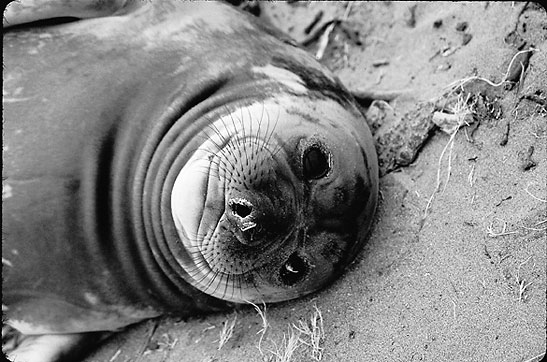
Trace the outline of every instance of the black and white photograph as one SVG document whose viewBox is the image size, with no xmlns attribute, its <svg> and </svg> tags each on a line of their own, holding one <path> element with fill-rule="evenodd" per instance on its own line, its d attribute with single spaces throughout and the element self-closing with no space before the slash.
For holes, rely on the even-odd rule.
<svg viewBox="0 0 547 362">
<path fill-rule="evenodd" d="M 547 325 L 547 11 L 540 2 L 161 0 L 16 0 L 3 3 L 2 89 L 2 353 L 11 362 L 538 362 L 546 356 Z"/>
</svg>

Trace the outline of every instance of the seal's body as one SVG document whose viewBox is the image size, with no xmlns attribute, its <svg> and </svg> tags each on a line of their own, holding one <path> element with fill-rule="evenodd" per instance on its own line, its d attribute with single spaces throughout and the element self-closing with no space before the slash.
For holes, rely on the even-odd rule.
<svg viewBox="0 0 547 362">
<path fill-rule="evenodd" d="M 9 323 L 25 334 L 75 333 L 116 329 L 138 321 L 166 313 L 188 314 L 224 309 L 232 303 L 287 300 L 315 291 L 337 276 L 362 245 L 376 206 L 378 181 L 376 159 L 370 132 L 351 98 L 331 73 L 300 49 L 237 10 L 225 4 L 172 1 L 144 2 L 129 2 L 111 15 L 55 25 L 18 26 L 4 31 L 4 73 L 3 298 Z"/>
</svg>

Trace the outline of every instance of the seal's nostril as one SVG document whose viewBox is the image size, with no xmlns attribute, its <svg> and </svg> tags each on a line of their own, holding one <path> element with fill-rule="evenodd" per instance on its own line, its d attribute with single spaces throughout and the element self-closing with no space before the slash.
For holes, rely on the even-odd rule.
<svg viewBox="0 0 547 362">
<path fill-rule="evenodd" d="M 249 203 L 243 200 L 231 200 L 230 205 L 231 210 L 233 214 L 240 217 L 240 218 L 244 218 L 250 215 L 252 211 L 252 204 Z"/>
<path fill-rule="evenodd" d="M 309 267 L 305 260 L 296 253 L 292 253 L 289 257 L 285 264 L 281 267 L 280 274 L 281 281 L 287 286 L 291 286 L 304 279 L 308 272 Z"/>
</svg>

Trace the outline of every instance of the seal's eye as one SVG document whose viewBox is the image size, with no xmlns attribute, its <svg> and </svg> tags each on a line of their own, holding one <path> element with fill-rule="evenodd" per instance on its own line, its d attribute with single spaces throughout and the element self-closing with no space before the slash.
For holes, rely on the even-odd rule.
<svg viewBox="0 0 547 362">
<path fill-rule="evenodd" d="M 328 156 L 319 146 L 314 145 L 309 147 L 304 153 L 303 158 L 303 174 L 306 179 L 309 180 L 319 179 L 326 176 L 330 168 Z"/>
<path fill-rule="evenodd" d="M 308 265 L 297 253 L 293 253 L 281 268 L 280 273 L 280 279 L 285 285 L 290 286 L 302 280 L 306 276 L 308 269 Z"/>
</svg>

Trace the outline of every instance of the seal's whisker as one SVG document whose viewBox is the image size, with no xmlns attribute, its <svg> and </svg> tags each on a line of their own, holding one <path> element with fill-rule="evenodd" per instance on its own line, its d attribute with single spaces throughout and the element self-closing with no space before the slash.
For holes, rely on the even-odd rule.
<svg viewBox="0 0 547 362">
<path fill-rule="evenodd" d="M 237 134 L 238 130 L 238 128 L 235 121 L 233 112 L 229 113 L 228 114 L 228 115 L 232 123 L 234 134 L 234 135 Z M 241 125 L 243 125 L 243 121 L 241 118 L 239 121 Z"/>
<path fill-rule="evenodd" d="M 224 172 L 228 170 L 228 166 L 234 167 L 233 166 L 233 165 L 227 163 L 225 158 L 221 157 L 218 157 L 218 153 L 213 151 L 206 148 L 202 148 L 202 146 L 192 150 L 189 152 L 193 154 L 199 151 L 205 152 L 206 153 L 210 155 L 209 158 L 209 162 L 216 165 L 220 170 Z M 216 146 L 219 151 L 221 150 L 221 146 L 220 146 L 213 141 L 211 140 L 215 146 Z M 199 166 L 205 168 L 209 170 L 206 166 Z M 219 175 L 218 170 L 215 174 Z M 211 168 L 211 170 L 216 171 L 215 169 Z"/>
<path fill-rule="evenodd" d="M 206 142 L 212 143 L 216 149 L 216 150 L 220 151 L 229 141 L 229 140 L 222 138 L 224 137 L 223 135 L 219 135 L 219 137 L 221 142 L 220 143 L 215 140 L 213 136 L 212 138 L 211 135 L 206 135 L 206 136 L 211 138 L 206 139 L 205 137 L 203 138 L 207 141 Z M 203 144 L 196 150 L 204 150 Z"/>
<path fill-rule="evenodd" d="M 220 282 L 218 279 L 222 280 L 222 276 L 224 275 L 220 270 L 216 270 L 213 275 L 213 276 L 209 282 L 206 287 L 206 290 L 209 290 L 216 282 L 216 286 L 214 289 L 211 294 L 215 294 L 219 286 Z"/>
<path fill-rule="evenodd" d="M 252 278 L 252 285 L 255 290 L 259 293 L 260 292 L 256 282 L 256 278 Z M 260 273 L 256 273 L 257 276 L 261 279 L 263 279 Z"/>
<path fill-rule="evenodd" d="M 270 115 L 267 109 L 266 111 L 266 115 L 268 127 L 266 130 L 266 137 L 265 141 L 261 142 L 259 146 L 262 152 L 266 151 L 267 152 L 271 155 L 273 155 L 273 152 L 269 149 L 268 145 L 271 145 L 274 133 L 277 126 L 278 119 L 276 120 L 274 125 L 271 130 L 272 131 L 269 130 L 271 121 L 270 120 Z M 278 144 L 274 145 L 274 149 L 279 146 L 277 145 Z"/>
<path fill-rule="evenodd" d="M 199 147 L 195 150 L 199 150 L 202 147 L 204 143 L 209 142 L 215 145 L 217 149 L 221 149 L 228 141 L 228 140 L 216 126 L 214 123 L 212 123 L 207 125 L 205 130 L 197 135 L 196 138 L 203 141 Z M 220 141 L 220 143 L 215 139 L 214 135 L 217 135 Z"/>
<path fill-rule="evenodd" d="M 185 246 L 186 249 L 190 249 L 188 250 L 188 254 L 196 259 L 199 257 L 203 256 L 203 250 L 198 246 L 192 246 L 188 245 L 190 246 Z M 191 250 L 191 249 L 195 249 L 194 248 L 198 250 Z"/>
<path fill-rule="evenodd" d="M 280 116 L 280 111 L 278 108 L 278 114 L 275 120 L 275 122 L 270 133 L 267 136 L 266 140 L 262 145 L 262 149 L 268 151 L 272 157 L 276 155 L 277 153 L 281 148 L 280 144 L 277 142 L 275 142 L 274 147 L 271 151 L 267 146 L 272 144 L 272 139 L 274 138 L 275 132 L 277 128 Z M 268 120 L 269 123 L 270 121 L 270 116 L 267 110 L 266 109 L 266 113 Z"/>
<path fill-rule="evenodd" d="M 266 126 L 265 137 L 265 141 L 263 142 L 259 145 L 260 149 L 257 153 L 265 151 L 269 151 L 267 149 L 267 143 L 268 145 L 270 141 L 269 137 L 270 131 L 269 132 L 270 126 L 270 116 L 268 111 L 266 108 L 265 113 Z"/>
<path fill-rule="evenodd" d="M 227 291 L 230 284 L 232 285 L 234 284 L 230 282 L 230 278 L 233 276 L 230 274 L 226 274 L 226 282 L 224 284 L 224 290 L 222 294 L 223 295 L 223 299 L 226 295 Z"/>
<path fill-rule="evenodd" d="M 231 130 L 229 126 L 225 121 L 224 117 L 219 118 L 220 123 L 221 122 L 228 133 L 225 135 L 221 135 L 221 137 L 223 137 L 225 143 L 219 150 L 222 154 L 224 150 L 228 149 L 229 154 L 235 158 L 236 159 L 237 159 L 237 155 L 233 154 L 230 146 L 234 146 L 233 142 L 234 138 L 233 136 L 238 133 L 237 132 L 237 127 L 235 126 L 235 122 L 232 116 L 229 112 L 228 114 L 232 121 L 233 127 L 234 125 L 234 130 Z M 229 111 L 225 105 L 225 108 L 228 113 Z M 232 165 L 230 166 L 234 167 L 236 166 Z M 229 157 L 228 160 L 230 159 Z"/>
<path fill-rule="evenodd" d="M 206 239 L 204 238 L 209 234 L 205 233 L 200 234 L 195 232 L 195 238 L 193 234 L 191 239 L 189 237 L 190 244 L 187 246 L 185 242 L 185 249 L 187 249 L 189 253 L 198 255 L 203 254 L 209 252 L 210 254 L 211 247 L 214 247 L 214 243 L 208 239 L 204 244 L 200 242 Z"/>
<path fill-rule="evenodd" d="M 220 151 L 223 152 L 225 149 L 232 157 L 233 155 L 234 159 L 238 159 L 240 160 L 242 156 L 241 151 L 241 147 L 238 147 L 241 141 L 236 138 L 231 138 L 229 143 L 228 146 L 230 146 Z M 234 154 L 237 150 L 238 154 Z"/>
<path fill-rule="evenodd" d="M 269 113 L 266 109 L 266 128 L 264 132 L 265 138 L 267 139 L 269 133 L 270 123 L 270 118 Z"/>
<path fill-rule="evenodd" d="M 210 151 L 212 150 L 203 149 L 204 152 L 210 155 L 209 160 L 210 164 L 216 164 L 220 171 L 226 172 L 231 169 L 235 167 L 230 161 L 229 163 L 229 159 L 237 156 L 231 152 L 230 147 L 225 148 L 221 149 L 217 152 Z"/>
<path fill-rule="evenodd" d="M 208 134 L 210 133 L 204 132 L 201 136 L 204 141 L 209 141 L 214 143 L 217 147 L 219 150 L 222 146 L 220 145 L 224 144 L 228 141 L 222 133 L 214 123 L 212 123 L 206 126 L 207 130 L 211 130 L 213 134 Z M 222 143 L 218 144 L 216 140 L 215 141 L 213 135 L 217 135 L 221 142 Z"/>
<path fill-rule="evenodd" d="M 208 234 L 201 234 L 197 232 L 188 235 L 188 237 L 190 242 L 196 244 L 200 242 L 198 241 L 207 235 Z M 198 245 L 190 245 L 186 246 L 185 244 L 185 248 L 187 249 L 190 248 L 200 248 L 200 246 Z"/>
<path fill-rule="evenodd" d="M 242 136 L 240 140 L 239 141 L 239 146 L 242 146 L 237 148 L 243 148 L 243 153 L 245 156 L 245 166 L 248 166 L 249 162 L 249 155 L 246 149 L 246 142 L 244 141 L 247 137 L 245 126 L 245 123 L 243 114 L 243 110 L 244 109 L 240 108 L 240 119 L 239 119 L 241 126 L 241 132 Z M 252 119 L 250 119 L 250 123 L 252 123 Z"/>
<path fill-rule="evenodd" d="M 220 272 L 217 273 L 215 273 L 215 276 L 211 282 L 210 285 L 213 285 L 214 282 L 216 282 L 216 286 L 215 286 L 213 291 L 212 292 L 213 296 L 217 291 L 221 285 L 224 277 L 227 274 Z"/>
<path fill-rule="evenodd" d="M 237 147 L 237 140 L 232 139 L 227 143 L 226 147 L 222 148 L 219 152 L 222 156 L 223 155 L 226 160 L 224 161 L 229 161 L 233 159 L 237 159 L 241 158 L 241 154 L 239 154 L 239 158 L 234 152 L 234 148 L 240 151 L 239 147 Z M 235 169 L 236 165 L 230 162 L 229 164 L 231 167 Z"/>
<path fill-rule="evenodd" d="M 208 262 L 203 256 L 200 251 L 200 253 L 195 253 L 196 256 L 193 258 L 194 264 L 194 269 L 195 269 L 199 272 L 201 272 L 206 269 L 209 270 L 213 270 L 210 266 Z"/>
<path fill-rule="evenodd" d="M 204 278 L 208 277 L 206 275 L 209 271 L 213 270 L 209 267 L 209 265 L 205 259 L 201 260 L 198 260 L 200 261 L 194 263 L 195 267 L 202 273 L 204 274 Z"/>
<path fill-rule="evenodd" d="M 267 113 L 264 102 L 262 102 L 262 106 L 260 119 L 259 122 L 262 122 L 263 118 L 264 120 L 265 113 Z M 257 142 L 256 147 L 257 145 L 257 149 L 253 152 L 258 153 L 260 148 L 265 147 L 262 145 L 258 143 L 260 142 Z M 257 138 L 261 136 L 258 133 Z"/>
<path fill-rule="evenodd" d="M 258 121 L 257 138 L 259 138 L 261 134 L 262 128 L 262 123 L 264 119 L 262 116 L 261 117 Z M 258 149 L 257 150 L 258 152 Z"/>
<path fill-rule="evenodd" d="M 270 138 L 273 133 L 273 131 L 271 132 L 269 132 L 270 124 L 271 124 L 270 113 L 267 111 L 266 110 L 267 127 L 266 131 L 265 136 L 267 142 L 270 142 Z"/>
<path fill-rule="evenodd" d="M 198 261 L 194 263 L 194 264 L 196 268 L 200 273 L 204 274 L 203 278 L 205 279 L 206 278 L 208 273 L 212 271 L 214 272 L 215 270 L 209 266 L 211 265 L 204 259 L 202 259 Z"/>
<path fill-rule="evenodd" d="M 247 289 L 248 287 L 248 283 L 246 278 L 244 278 L 244 274 L 240 274 L 237 279 L 238 279 L 238 287 L 240 294 L 240 299 L 244 299 L 243 293 L 242 292 L 244 288 Z"/>
<path fill-rule="evenodd" d="M 222 162 L 223 170 L 227 170 L 229 165 L 232 169 L 236 166 L 229 161 L 233 158 L 235 158 L 238 156 L 233 153 L 232 148 L 238 148 L 233 146 L 233 140 L 230 140 L 225 147 L 218 148 L 218 152 L 214 152 L 206 149 L 201 149 L 205 152 L 208 153 L 219 161 L 216 162 Z"/>
<path fill-rule="evenodd" d="M 189 268 L 186 270 L 189 276 L 193 279 L 199 284 L 203 284 L 202 283 L 209 275 L 208 271 L 204 272 L 204 268 L 203 267 L 199 267 L 195 266 L 197 267 Z"/>
<path fill-rule="evenodd" d="M 252 141 L 251 142 L 251 149 L 249 150 L 246 149 L 246 145 L 244 145 L 246 155 L 247 165 L 249 164 L 249 154 L 251 157 L 251 159 L 253 159 L 255 155 L 252 146 Z M 254 120 L 250 110 L 251 109 L 247 107 L 247 111 L 249 119 L 249 123 L 251 124 L 251 127 L 254 122 Z M 247 138 L 247 137 L 252 140 L 252 128 L 251 128 L 251 132 L 247 136 L 244 132 L 244 137 Z M 261 136 L 259 135 L 255 136 L 257 137 Z M 241 112 L 243 112 L 242 109 Z"/>
<path fill-rule="evenodd" d="M 214 165 L 222 171 L 225 172 L 229 170 L 228 166 L 233 167 L 232 163 L 227 163 L 226 159 L 225 158 L 227 157 L 218 157 L 218 154 L 210 150 L 203 149 L 204 152 L 210 155 L 209 157 L 209 167 L 205 166 L 201 166 L 199 167 L 209 169 L 216 170 L 210 166 L 212 164 Z"/>
<path fill-rule="evenodd" d="M 256 138 L 260 138 L 260 134 L 256 134 L 255 136 L 253 133 L 253 124 L 255 123 L 254 120 L 251 120 L 250 125 L 250 135 L 252 136 L 254 135 Z M 263 102 L 262 101 L 262 106 L 260 119 L 262 119 L 263 118 L 265 106 Z M 256 150 L 252 148 L 251 149 L 251 154 L 253 155 L 257 152 L 257 148 Z"/>
<path fill-rule="evenodd" d="M 212 129 L 219 137 L 224 143 L 227 143 L 229 141 L 229 137 L 228 137 L 222 133 L 220 129 L 216 126 L 216 122 L 210 122 L 208 126 L 206 127 Z M 226 123 L 224 122 L 224 118 L 222 117 L 221 116 L 218 120 L 221 122 L 226 130 L 230 130 L 229 129 Z"/>
<path fill-rule="evenodd" d="M 211 273 L 201 273 L 203 272 L 199 268 L 195 268 L 195 273 L 191 274 L 191 277 L 195 280 L 198 285 L 202 285 L 207 278 L 212 278 L 214 281 L 215 276 L 215 272 L 214 274 L 213 272 L 211 277 Z M 203 287 L 199 287 L 202 288 L 203 292 L 207 292 L 208 289 L 210 285 L 210 282 Z"/>
<path fill-rule="evenodd" d="M 240 281 L 242 277 L 241 274 L 236 274 L 238 275 L 232 275 L 232 278 L 233 280 L 231 284 L 232 284 L 231 296 L 234 297 L 235 295 L 236 290 L 239 290 L 240 296 L 241 294 L 242 289 L 241 286 L 241 281 Z"/>
</svg>

